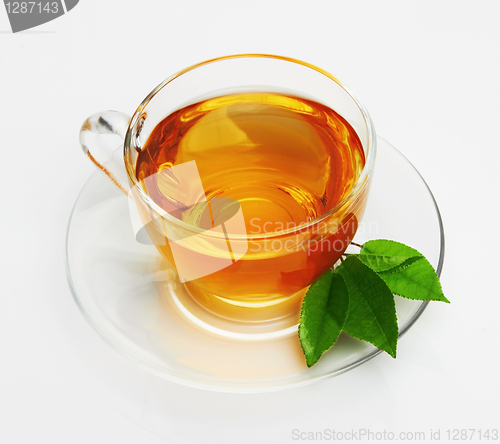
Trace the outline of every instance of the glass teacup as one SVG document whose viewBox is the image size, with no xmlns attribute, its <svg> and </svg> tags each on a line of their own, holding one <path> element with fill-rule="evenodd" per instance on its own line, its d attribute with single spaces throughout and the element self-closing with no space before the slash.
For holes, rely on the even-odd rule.
<svg viewBox="0 0 500 444">
<path fill-rule="evenodd" d="M 121 113 L 109 111 L 93 115 L 83 123 L 80 139 L 85 152 L 134 202 L 132 215 L 138 239 L 146 233 L 150 241 L 178 274 L 177 287 L 184 296 L 185 306 L 187 295 L 207 310 L 231 319 L 275 319 L 285 312 L 296 313 L 302 297 L 309 285 L 338 261 L 355 235 L 365 207 L 376 150 L 376 137 L 372 121 L 363 105 L 338 79 L 321 69 L 301 61 L 284 57 L 256 54 L 248 54 L 218 58 L 189 67 L 168 78 L 154 89 L 139 106 L 131 118 Z M 257 196 L 240 199 L 219 200 L 220 211 L 214 216 L 218 197 L 205 188 L 189 197 L 182 208 L 193 212 L 195 206 L 204 216 L 193 221 L 186 217 L 187 211 L 172 211 L 150 194 L 144 177 L 138 177 L 138 163 L 156 129 L 165 119 L 182 109 L 194 110 L 225 97 L 238 98 L 241 102 L 255 96 L 267 107 L 276 97 L 299 98 L 301 114 L 306 104 L 315 103 L 331 109 L 356 132 L 364 163 L 355 180 L 335 203 L 322 211 L 296 223 L 287 220 L 277 227 L 278 215 L 273 219 L 274 225 L 265 220 L 269 213 L 287 215 L 285 203 L 282 213 L 278 202 Z M 194 169 L 183 169 L 185 177 L 199 186 L 209 182 L 213 171 L 207 165 L 202 141 L 188 160 L 195 160 Z M 124 140 L 123 151 L 113 154 L 100 143 L 99 134 L 117 134 Z M 241 159 L 236 167 L 244 179 L 237 187 L 252 189 L 252 169 Z M 189 162 L 166 162 L 157 174 L 168 173 L 171 180 L 182 169 L 168 171 L 165 165 L 176 168 Z M 315 163 L 314 148 L 311 154 L 297 153 L 297 165 Z M 257 143 L 244 152 L 249 165 L 256 156 L 251 154 Z M 259 182 L 265 169 L 260 151 L 258 165 Z M 221 175 L 229 174 L 227 162 L 220 158 Z M 249 210 L 263 217 L 263 222 L 245 216 Z M 231 147 L 225 146 L 224 159 L 231 159 Z M 288 164 L 293 164 L 293 154 L 285 151 Z M 253 136 L 243 140 L 246 149 Z M 293 128 L 303 124 L 300 119 L 292 124 Z M 290 189 L 282 186 L 280 190 L 291 195 Z M 260 229 L 251 231 L 250 221 Z M 242 152 L 234 148 L 234 157 Z M 296 186 L 294 190 L 300 194 L 301 188 Z"/>
</svg>

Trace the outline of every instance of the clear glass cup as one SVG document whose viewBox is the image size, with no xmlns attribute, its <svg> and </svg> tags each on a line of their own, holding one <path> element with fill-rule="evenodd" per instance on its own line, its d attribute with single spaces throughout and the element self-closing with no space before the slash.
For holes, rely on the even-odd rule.
<svg viewBox="0 0 500 444">
<path fill-rule="evenodd" d="M 373 124 L 365 108 L 343 83 L 326 71 L 304 62 L 284 57 L 259 54 L 243 54 L 213 59 L 187 68 L 171 76 L 155 88 L 139 106 L 131 118 L 121 113 L 110 111 L 95 114 L 85 121 L 82 127 L 80 138 L 84 151 L 97 166 L 104 171 L 119 188 L 128 193 L 135 203 L 143 225 L 163 257 L 176 267 L 168 234 L 175 232 L 179 239 L 184 239 L 181 249 L 188 266 L 211 263 L 221 259 L 229 241 L 233 251 L 245 252 L 234 263 L 204 276 L 184 282 L 185 288 L 199 304 L 219 314 L 231 310 L 278 307 L 282 310 L 294 310 L 308 286 L 334 264 L 342 255 L 355 234 L 364 211 L 376 153 L 376 137 Z M 137 158 L 153 130 L 165 117 L 189 104 L 224 95 L 243 92 L 271 92 L 300 97 L 316 101 L 336 111 L 353 127 L 360 139 L 365 154 L 365 164 L 361 175 L 349 194 L 338 205 L 311 221 L 282 231 L 254 234 L 235 232 L 210 231 L 188 224 L 166 212 L 147 194 L 136 176 Z M 115 134 L 123 138 L 123 149 L 114 154 L 102 144 L 99 138 L 100 134 Z M 265 317 L 274 317 L 276 313 L 267 311 Z"/>
</svg>

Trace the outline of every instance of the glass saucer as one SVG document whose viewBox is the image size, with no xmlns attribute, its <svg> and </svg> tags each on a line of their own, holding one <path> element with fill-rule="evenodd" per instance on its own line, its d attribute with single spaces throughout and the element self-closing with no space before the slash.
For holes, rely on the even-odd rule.
<svg viewBox="0 0 500 444">
<path fill-rule="evenodd" d="M 66 248 L 67 275 L 75 302 L 88 322 L 112 348 L 154 374 L 188 386 L 227 392 L 260 392 L 300 386 L 338 375 L 363 363 L 381 352 L 369 344 L 342 334 L 333 348 L 326 353 L 314 367 L 307 369 L 295 329 L 277 336 L 258 335 L 249 339 L 239 335 L 225 336 L 203 329 L 177 304 L 175 276 L 154 247 L 139 244 L 134 237 L 129 217 L 128 199 L 101 171 L 96 171 L 85 185 L 77 199 L 68 226 Z M 393 239 L 410 245 L 423 253 L 440 274 L 443 262 L 444 242 L 442 222 L 437 205 L 427 185 L 416 169 L 390 144 L 379 137 L 376 164 L 367 208 L 355 239 L 358 244 L 371 239 Z M 396 308 L 401 336 L 409 329 L 427 306 L 427 302 L 414 301 L 396 297 Z"/>
</svg>

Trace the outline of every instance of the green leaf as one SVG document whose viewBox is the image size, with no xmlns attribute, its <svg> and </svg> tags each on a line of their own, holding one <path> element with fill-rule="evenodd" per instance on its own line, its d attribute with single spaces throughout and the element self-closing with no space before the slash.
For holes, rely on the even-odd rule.
<svg viewBox="0 0 500 444">
<path fill-rule="evenodd" d="M 421 253 L 414 249 L 398 242 L 387 240 L 373 240 L 365 243 L 362 247 L 359 255 L 359 259 L 377 273 L 384 281 L 393 293 L 409 299 L 440 301 L 450 303 L 444 295 L 438 277 L 433 267 Z"/>
<path fill-rule="evenodd" d="M 358 255 L 350 254 L 345 261 L 333 271 L 330 270 L 311 286 L 304 300 L 299 328 L 299 336 L 308 366 L 312 366 L 320 357 L 327 350 L 334 344 L 342 330 L 352 336 L 371 343 L 396 358 L 398 330 L 394 299 L 394 294 L 411 299 L 449 302 L 444 295 L 437 275 L 429 261 L 415 249 L 391 240 L 374 240 L 364 243 Z"/>
<path fill-rule="evenodd" d="M 329 270 L 311 285 L 304 299 L 301 312 L 298 334 L 308 367 L 314 365 L 324 352 L 331 348 L 336 341 L 344 325 L 349 303 L 349 295 L 342 276 L 338 273 Z"/>
<path fill-rule="evenodd" d="M 367 266 L 356 256 L 349 256 L 341 265 L 336 268 L 336 272 L 340 273 L 343 277 L 349 293 L 349 307 L 347 317 L 343 328 L 348 334 L 357 338 L 371 343 L 380 349 L 385 351 L 395 358 L 397 345 L 398 329 L 396 313 L 393 293 L 379 276 Z"/>
</svg>

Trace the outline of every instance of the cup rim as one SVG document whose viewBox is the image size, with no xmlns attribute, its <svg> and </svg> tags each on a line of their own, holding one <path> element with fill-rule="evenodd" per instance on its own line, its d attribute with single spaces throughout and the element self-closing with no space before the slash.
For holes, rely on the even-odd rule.
<svg viewBox="0 0 500 444">
<path fill-rule="evenodd" d="M 129 122 L 124 141 L 124 161 L 128 177 L 131 182 L 131 189 L 138 190 L 139 197 L 154 211 L 179 228 L 201 233 L 210 237 L 240 240 L 257 240 L 303 233 L 312 227 L 327 219 L 339 210 L 367 185 L 371 173 L 373 169 L 376 153 L 376 134 L 373 122 L 365 106 L 351 90 L 340 80 L 327 71 L 317 66 L 298 59 L 279 55 L 256 53 L 244 53 L 213 58 L 187 67 L 168 77 L 150 92 L 137 108 Z M 193 70 L 212 63 L 240 58 L 266 58 L 284 61 L 304 66 L 322 74 L 336 83 L 351 97 L 363 116 L 368 134 L 368 142 L 365 159 L 365 164 L 358 179 L 347 196 L 329 210 L 318 217 L 312 220 L 287 229 L 268 233 L 242 234 L 227 233 L 227 238 L 224 233 L 201 229 L 174 217 L 160 207 L 141 187 L 135 173 L 135 166 L 130 163 L 128 154 L 131 148 L 130 144 L 133 130 L 143 115 L 144 109 L 159 91 L 174 80 L 184 74 Z"/>
</svg>

